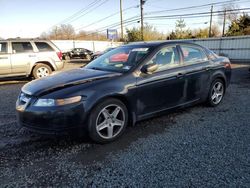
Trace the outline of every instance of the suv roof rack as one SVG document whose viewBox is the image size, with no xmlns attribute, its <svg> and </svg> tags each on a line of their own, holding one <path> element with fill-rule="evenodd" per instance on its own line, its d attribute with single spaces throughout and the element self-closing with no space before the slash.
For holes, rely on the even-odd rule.
<svg viewBox="0 0 250 188">
<path fill-rule="evenodd" d="M 14 38 L 8 38 L 5 40 L 48 40 L 44 38 L 38 38 L 40 37 L 34 38 L 23 38 L 18 37 Z"/>
</svg>

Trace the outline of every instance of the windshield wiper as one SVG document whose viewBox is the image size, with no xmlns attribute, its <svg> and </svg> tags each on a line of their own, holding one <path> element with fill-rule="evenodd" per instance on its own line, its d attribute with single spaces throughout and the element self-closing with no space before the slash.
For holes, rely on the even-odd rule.
<svg viewBox="0 0 250 188">
<path fill-rule="evenodd" d="M 98 67 L 90 67 L 89 69 L 97 70 L 101 70 L 104 71 L 104 70 Z"/>
</svg>

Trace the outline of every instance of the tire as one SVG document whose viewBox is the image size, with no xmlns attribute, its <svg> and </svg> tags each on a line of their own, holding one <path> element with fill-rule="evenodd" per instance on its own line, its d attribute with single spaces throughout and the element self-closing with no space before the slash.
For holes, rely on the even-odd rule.
<svg viewBox="0 0 250 188">
<path fill-rule="evenodd" d="M 47 65 L 42 63 L 38 63 L 34 68 L 32 72 L 33 77 L 36 79 L 44 77 L 49 75 L 53 72 L 52 71 L 51 67 Z"/>
<path fill-rule="evenodd" d="M 66 61 L 70 61 L 71 57 L 68 55 L 66 55 L 65 58 Z"/>
<path fill-rule="evenodd" d="M 88 53 L 86 56 L 86 60 L 91 61 L 91 57 Z"/>
<path fill-rule="evenodd" d="M 94 141 L 98 143 L 102 143 L 102 144 L 114 141 L 115 140 L 123 134 L 128 123 L 128 112 L 126 107 L 121 101 L 116 99 L 110 98 L 102 102 L 95 106 L 91 113 L 89 117 L 88 126 L 88 130 L 90 138 Z"/>
<path fill-rule="evenodd" d="M 207 101 L 208 106 L 214 107 L 219 105 L 221 102 L 224 96 L 225 92 L 225 86 L 224 82 L 220 79 L 215 79 L 212 83 L 210 87 L 209 93 Z"/>
</svg>

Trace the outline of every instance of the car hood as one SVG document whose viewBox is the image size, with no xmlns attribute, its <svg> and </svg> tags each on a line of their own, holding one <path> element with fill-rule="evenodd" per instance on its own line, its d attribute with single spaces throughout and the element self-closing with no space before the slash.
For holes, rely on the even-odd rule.
<svg viewBox="0 0 250 188">
<path fill-rule="evenodd" d="M 80 69 L 75 69 L 58 73 L 53 75 L 36 80 L 32 81 L 28 83 L 23 86 L 22 91 L 23 92 L 29 95 L 36 96 L 38 96 L 61 89 L 89 82 L 93 82 L 93 81 L 107 78 L 121 75 L 121 73 L 116 73 L 104 71 L 88 69 L 84 68 L 78 68 Z"/>
</svg>

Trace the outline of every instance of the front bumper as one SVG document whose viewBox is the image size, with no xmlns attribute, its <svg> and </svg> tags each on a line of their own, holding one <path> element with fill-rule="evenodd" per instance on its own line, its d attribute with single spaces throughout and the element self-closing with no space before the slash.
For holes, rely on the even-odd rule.
<svg viewBox="0 0 250 188">
<path fill-rule="evenodd" d="M 84 101 L 77 103 L 63 106 L 53 107 L 33 107 L 32 102 L 28 102 L 27 106 L 20 106 L 19 99 L 16 106 L 17 114 L 17 119 L 20 126 L 25 127 L 36 132 L 44 133 L 49 134 L 59 133 L 63 133 L 78 129 L 84 129 L 86 116 L 85 115 L 84 105 Z"/>
</svg>

